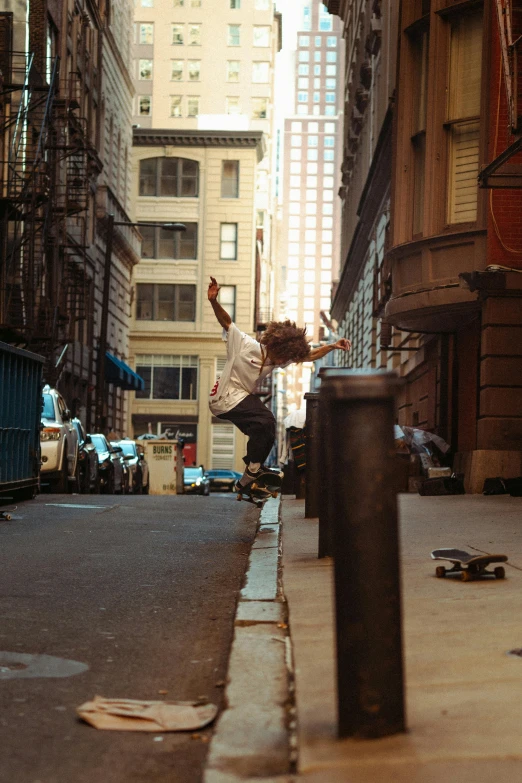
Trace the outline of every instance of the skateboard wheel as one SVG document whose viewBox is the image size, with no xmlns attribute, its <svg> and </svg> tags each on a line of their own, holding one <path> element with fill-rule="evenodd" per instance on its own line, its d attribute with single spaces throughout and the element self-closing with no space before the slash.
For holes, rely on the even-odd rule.
<svg viewBox="0 0 522 783">
<path fill-rule="evenodd" d="M 501 567 L 495 567 L 494 570 L 494 574 L 497 580 L 498 579 L 504 579 L 505 577 L 505 571 L 504 567 L 500 566 Z"/>
<path fill-rule="evenodd" d="M 461 580 L 466 582 L 474 580 L 473 579 L 473 575 L 467 570 L 463 570 L 461 576 Z"/>
<path fill-rule="evenodd" d="M 439 566 L 437 567 L 436 568 L 436 576 L 437 578 L 441 578 L 445 577 L 446 573 L 446 568 L 443 566 Z"/>
</svg>

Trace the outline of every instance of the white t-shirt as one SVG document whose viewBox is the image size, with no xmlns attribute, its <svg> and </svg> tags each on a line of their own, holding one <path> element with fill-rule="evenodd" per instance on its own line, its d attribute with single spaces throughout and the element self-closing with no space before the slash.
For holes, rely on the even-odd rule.
<svg viewBox="0 0 522 783">
<path fill-rule="evenodd" d="M 267 358 L 262 370 L 263 358 L 261 345 L 255 339 L 240 331 L 233 322 L 227 330 L 223 329 L 223 339 L 227 344 L 227 360 L 220 377 L 218 377 L 210 393 L 209 404 L 210 409 L 214 415 L 222 414 L 230 410 L 255 391 L 258 385 L 276 366 Z"/>
</svg>

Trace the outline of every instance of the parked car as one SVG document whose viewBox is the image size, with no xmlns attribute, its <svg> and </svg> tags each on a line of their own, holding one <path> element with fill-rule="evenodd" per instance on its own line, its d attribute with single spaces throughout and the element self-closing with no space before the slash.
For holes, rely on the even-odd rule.
<svg viewBox="0 0 522 783">
<path fill-rule="evenodd" d="M 197 494 L 209 496 L 210 492 L 210 481 L 204 472 L 202 467 L 184 467 L 184 492 L 187 494 Z"/>
<path fill-rule="evenodd" d="M 100 478 L 101 491 L 107 494 L 125 494 L 128 486 L 128 472 L 122 454 L 122 449 L 117 445 L 113 445 L 102 433 L 94 433 L 89 436 L 96 449 L 98 457 Z"/>
<path fill-rule="evenodd" d="M 144 453 L 138 449 L 137 444 L 132 440 L 125 439 L 112 444 L 120 446 L 122 450 L 124 459 L 129 471 L 129 490 L 134 494 L 148 494 L 149 486 L 149 480 L 148 465 L 145 459 Z"/>
<path fill-rule="evenodd" d="M 233 491 L 235 483 L 242 475 L 241 473 L 235 471 L 223 469 L 208 469 L 206 474 L 210 481 L 210 490 L 227 491 Z"/>
<path fill-rule="evenodd" d="M 77 488 L 79 475 L 78 444 L 78 433 L 72 422 L 71 414 L 62 395 L 56 390 L 47 385 L 43 387 L 42 398 L 42 412 L 41 416 L 42 426 L 40 435 L 41 455 L 41 480 L 45 483 L 49 482 L 53 490 L 57 492 L 67 492 Z"/>
<path fill-rule="evenodd" d="M 85 433 L 83 426 L 78 418 L 73 418 L 72 423 L 78 433 L 79 485 L 78 490 L 82 493 L 94 493 L 98 494 L 100 491 L 100 480 L 98 456 L 96 449 L 92 441 L 91 436 Z"/>
</svg>

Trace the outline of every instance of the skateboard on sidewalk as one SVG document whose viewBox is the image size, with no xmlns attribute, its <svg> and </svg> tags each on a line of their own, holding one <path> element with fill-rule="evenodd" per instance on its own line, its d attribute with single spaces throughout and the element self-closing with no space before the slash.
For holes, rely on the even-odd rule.
<svg viewBox="0 0 522 783">
<path fill-rule="evenodd" d="M 436 566 L 436 574 L 437 578 L 442 578 L 451 573 L 460 572 L 462 581 L 471 581 L 479 578 L 485 575 L 492 575 L 497 579 L 505 579 L 505 569 L 501 566 L 495 567 L 491 572 L 486 569 L 492 563 L 499 563 L 508 561 L 508 556 L 501 554 L 490 554 L 476 555 L 459 549 L 444 548 L 446 549 L 438 549 L 431 552 L 431 558 L 435 560 L 447 560 L 455 565 L 451 568 L 446 568 L 443 566 Z"/>
<path fill-rule="evenodd" d="M 252 503 L 260 509 L 270 497 L 276 498 L 281 491 L 282 481 L 282 474 L 278 472 L 272 471 L 264 474 L 244 487 L 237 489 L 237 501 L 245 500 Z"/>
<path fill-rule="evenodd" d="M 0 506 L 0 520 L 10 521 L 12 518 L 11 513 L 17 510 L 17 506 L 11 506 L 13 507 L 6 509 L 2 509 Z"/>
</svg>

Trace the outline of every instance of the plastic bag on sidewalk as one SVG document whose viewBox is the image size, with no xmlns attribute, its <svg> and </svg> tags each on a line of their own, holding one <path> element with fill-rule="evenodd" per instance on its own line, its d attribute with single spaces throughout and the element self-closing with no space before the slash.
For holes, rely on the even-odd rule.
<svg viewBox="0 0 522 783">
<path fill-rule="evenodd" d="M 97 729 L 106 730 L 141 731 L 154 732 L 186 731 L 201 728 L 213 721 L 217 713 L 217 706 L 211 703 L 189 702 L 145 701 L 126 699 L 109 699 L 95 695 L 94 700 L 83 704 L 77 708 L 78 716 Z"/>
</svg>

